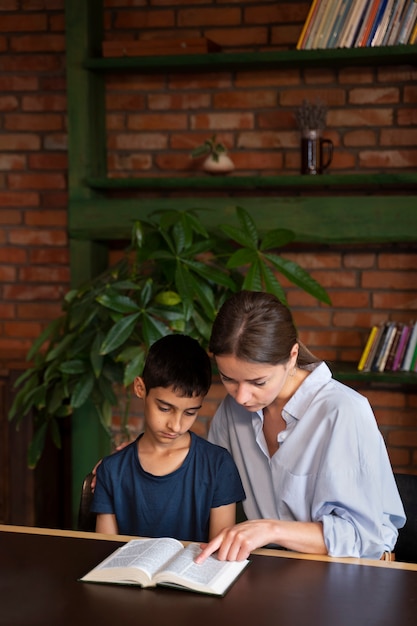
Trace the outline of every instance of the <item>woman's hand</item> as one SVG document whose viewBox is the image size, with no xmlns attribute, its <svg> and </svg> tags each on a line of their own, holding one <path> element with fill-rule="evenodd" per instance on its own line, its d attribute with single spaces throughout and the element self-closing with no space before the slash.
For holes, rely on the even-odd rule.
<svg viewBox="0 0 417 626">
<path fill-rule="evenodd" d="M 327 554 L 327 548 L 324 541 L 323 532 L 323 526 L 321 522 L 305 522 L 266 519 L 247 521 L 223 530 L 207 544 L 201 545 L 203 552 L 195 559 L 195 563 L 201 563 L 214 552 L 218 551 L 217 557 L 219 560 L 240 561 L 246 559 L 253 550 L 270 544 L 274 544 L 293 551 L 315 554 Z"/>
<path fill-rule="evenodd" d="M 218 550 L 217 558 L 222 561 L 241 561 L 247 558 L 254 549 L 258 548 L 274 541 L 274 532 L 275 520 L 255 520 L 241 523 L 223 530 L 211 541 L 207 544 L 201 546 L 203 549 L 201 553 L 195 560 L 196 563 L 201 563 L 209 556 Z"/>
</svg>

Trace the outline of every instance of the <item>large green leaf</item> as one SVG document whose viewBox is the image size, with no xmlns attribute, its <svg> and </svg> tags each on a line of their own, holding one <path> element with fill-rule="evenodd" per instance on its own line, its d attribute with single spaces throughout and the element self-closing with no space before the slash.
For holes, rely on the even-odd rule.
<svg viewBox="0 0 417 626">
<path fill-rule="evenodd" d="M 75 409 L 79 408 L 84 405 L 84 404 L 90 396 L 94 386 L 94 376 L 92 372 L 80 378 L 73 391 L 70 401 L 71 406 Z"/>
<path fill-rule="evenodd" d="M 261 250 L 267 250 L 275 248 L 279 248 L 284 246 L 290 243 L 295 240 L 295 232 L 285 229 L 273 229 L 275 230 L 268 231 L 263 238 L 260 247 Z"/>
<path fill-rule="evenodd" d="M 292 282 L 314 297 L 323 302 L 328 304 L 332 304 L 330 298 L 326 290 L 307 272 L 303 268 L 293 261 L 271 254 L 265 254 L 265 258 L 269 260 L 273 266 L 277 269 Z"/>
<path fill-rule="evenodd" d="M 42 454 L 44 448 L 46 436 L 48 425 L 49 424 L 45 421 L 38 427 L 34 434 L 29 446 L 28 451 L 28 465 L 31 469 L 35 468 Z"/>
<path fill-rule="evenodd" d="M 254 221 L 250 214 L 245 210 L 241 207 L 237 207 L 236 209 L 238 217 L 242 227 L 242 229 L 245 233 L 251 240 L 251 246 L 249 247 L 257 248 L 258 244 L 259 238 L 258 232 Z"/>
<path fill-rule="evenodd" d="M 121 313 L 133 313 L 138 311 L 139 309 L 138 305 L 129 297 L 110 290 L 96 298 L 96 300 L 102 305 L 108 308 Z"/>
<path fill-rule="evenodd" d="M 140 314 L 136 312 L 136 314 L 124 317 L 115 323 L 103 341 L 100 351 L 102 355 L 108 354 L 123 344 L 131 334 L 133 329 L 135 326 Z"/>
</svg>

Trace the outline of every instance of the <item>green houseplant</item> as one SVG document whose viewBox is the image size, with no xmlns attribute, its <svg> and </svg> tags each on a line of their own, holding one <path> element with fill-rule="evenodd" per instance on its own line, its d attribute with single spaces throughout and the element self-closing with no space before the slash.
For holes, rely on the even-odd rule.
<svg viewBox="0 0 417 626">
<path fill-rule="evenodd" d="M 34 434 L 28 453 L 28 466 L 35 467 L 42 453 L 48 432 L 56 445 L 60 446 L 60 420 L 71 415 L 88 401 L 93 403 L 101 423 L 109 434 L 113 408 L 118 405 L 118 385 L 127 395 L 134 377 L 141 373 L 147 348 L 159 337 L 172 332 L 188 333 L 207 345 L 213 320 L 220 305 L 232 293 L 242 288 L 270 291 L 285 303 L 285 293 L 276 276 L 276 271 L 322 302 L 330 303 L 327 293 L 310 275 L 297 264 L 277 254 L 276 250 L 295 239 L 294 232 L 282 229 L 271 230 L 261 237 L 253 219 L 245 209 L 236 208 L 239 226 L 223 225 L 209 233 L 202 224 L 196 212 L 166 211 L 134 225 L 131 244 L 120 262 L 79 289 L 70 291 L 64 299 L 62 316 L 51 323 L 34 343 L 27 356 L 30 366 L 16 382 L 17 393 L 8 417 L 18 422 L 31 413 L 34 421 Z"/>
</svg>

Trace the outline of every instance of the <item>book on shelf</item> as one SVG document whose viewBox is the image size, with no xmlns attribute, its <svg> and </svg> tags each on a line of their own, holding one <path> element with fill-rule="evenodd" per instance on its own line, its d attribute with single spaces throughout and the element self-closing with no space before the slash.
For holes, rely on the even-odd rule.
<svg viewBox="0 0 417 626">
<path fill-rule="evenodd" d="M 409 336 L 411 332 L 412 326 L 411 324 L 405 324 L 402 329 L 397 349 L 392 366 L 392 371 L 396 371 L 400 369 L 408 342 Z"/>
<path fill-rule="evenodd" d="M 200 544 L 196 543 L 191 543 L 186 546 L 176 539 L 163 537 L 152 539 L 134 539 L 119 548 L 78 580 L 85 582 L 108 583 L 127 585 L 137 585 L 143 587 L 165 586 L 212 595 L 224 596 L 227 591 L 250 562 L 249 560 L 239 561 L 220 561 L 214 556 L 210 556 L 201 564 L 197 564 L 193 561 L 201 551 Z"/>
<path fill-rule="evenodd" d="M 395 45 L 396 40 L 398 35 L 399 27 L 400 29 L 403 14 L 406 7 L 407 0 L 399 0 L 395 11 L 392 18 L 392 25 L 390 31 L 389 37 L 386 43 L 387 46 Z"/>
<path fill-rule="evenodd" d="M 380 4 L 382 0 L 371 0 L 367 13 L 364 19 L 363 26 L 357 38 L 355 43 L 355 47 L 366 47 L 373 25 L 377 15 Z"/>
<path fill-rule="evenodd" d="M 371 329 L 369 334 L 364 348 L 357 367 L 358 371 L 362 371 L 371 349 L 378 331 L 378 326 L 374 325 Z"/>
<path fill-rule="evenodd" d="M 417 367 L 417 342 L 412 356 L 409 372 L 410 371 L 415 372 Z"/>
<path fill-rule="evenodd" d="M 328 22 L 330 13 L 332 12 L 339 0 L 323 0 L 324 5 L 324 9 L 320 17 L 320 22 L 318 23 L 316 32 L 314 38 L 312 42 L 312 49 L 319 49 L 323 47 L 323 41 L 325 37 L 325 26 Z"/>
<path fill-rule="evenodd" d="M 387 331 L 384 344 L 378 361 L 376 365 L 377 371 L 382 372 L 385 370 L 386 364 L 396 332 L 397 327 L 395 322 L 391 322 L 387 324 Z"/>
<path fill-rule="evenodd" d="M 377 327 L 377 331 L 375 335 L 369 351 L 364 363 L 362 371 L 367 372 L 371 371 L 371 367 L 375 357 L 376 352 L 378 348 L 385 326 L 384 324 L 380 323 Z"/>
<path fill-rule="evenodd" d="M 410 45 L 414 45 L 416 43 L 417 39 L 417 19 L 416 21 L 413 28 L 408 42 Z"/>
<path fill-rule="evenodd" d="M 361 22 L 361 18 L 363 14 L 366 9 L 367 3 L 362 0 L 353 0 L 352 7 L 341 35 L 339 41 L 339 47 L 344 48 L 350 48 L 358 29 L 358 26 Z"/>
<path fill-rule="evenodd" d="M 326 46 L 328 48 L 338 48 L 338 40 L 341 35 L 345 21 L 347 18 L 352 5 L 353 0 L 342 0 L 333 25 L 331 34 L 327 41 Z"/>
<path fill-rule="evenodd" d="M 417 12 L 417 2 L 413 0 L 408 0 L 401 22 L 399 30 L 397 39 L 395 43 L 398 45 L 403 44 L 407 44 L 414 26 L 416 20 Z"/>
<path fill-rule="evenodd" d="M 391 329 L 392 323 L 390 322 L 386 322 L 383 327 L 383 330 L 380 341 L 371 366 L 371 371 L 380 371 L 380 365 L 385 353 L 391 333 Z"/>
<path fill-rule="evenodd" d="M 412 324 L 412 327 L 408 341 L 406 349 L 402 363 L 400 367 L 401 371 L 410 371 L 411 365 L 412 360 L 417 342 L 417 323 L 415 320 Z"/>
<path fill-rule="evenodd" d="M 391 18 L 395 2 L 395 0 L 388 0 L 383 14 L 370 46 L 377 47 L 381 46 Z"/>
<path fill-rule="evenodd" d="M 297 43 L 296 45 L 296 49 L 299 50 L 303 49 L 308 38 L 310 34 L 311 29 L 313 25 L 316 14 L 321 0 L 313 0 L 308 13 L 304 24 Z"/>
<path fill-rule="evenodd" d="M 373 20 L 369 34 L 367 39 L 364 45 L 367 47 L 371 47 L 373 41 L 376 34 L 384 13 L 388 0 L 380 0 L 377 11 Z"/>
<path fill-rule="evenodd" d="M 333 27 L 335 22 L 341 5 L 344 0 L 334 0 L 330 5 L 330 9 L 326 16 L 324 21 L 322 25 L 322 31 L 320 35 L 319 41 L 316 48 L 323 49 L 327 49 L 329 40 L 333 31 Z"/>
<path fill-rule="evenodd" d="M 397 323 L 395 329 L 394 337 L 393 338 L 383 371 L 392 371 L 392 368 L 397 350 L 402 331 L 403 325 L 402 323 Z"/>
</svg>

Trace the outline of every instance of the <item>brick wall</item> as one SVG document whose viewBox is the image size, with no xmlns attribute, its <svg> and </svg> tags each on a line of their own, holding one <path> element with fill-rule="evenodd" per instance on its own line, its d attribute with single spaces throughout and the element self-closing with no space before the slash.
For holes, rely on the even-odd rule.
<svg viewBox="0 0 417 626">
<path fill-rule="evenodd" d="M 126 75 L 109 76 L 107 83 L 109 171 L 112 176 L 193 175 L 200 165 L 189 158 L 189 150 L 216 131 L 230 149 L 238 174 L 299 172 L 299 135 L 292 112 L 303 99 L 320 97 L 329 104 L 327 136 L 333 140 L 336 149 L 331 171 L 343 173 L 358 171 L 415 171 L 417 161 L 416 67 L 365 67 L 340 69 L 298 69 L 142 76 Z M 28 348 L 48 321 L 59 315 L 62 296 L 69 289 L 69 264 L 66 225 L 67 182 L 66 159 L 65 21 L 63 0 L 4 0 L 0 9 L 0 367 L 6 370 L 21 367 Z M 284 252 L 305 267 L 330 291 L 333 307 L 318 305 L 313 299 L 288 285 L 288 297 L 303 339 L 321 357 L 332 360 L 358 360 L 371 323 L 389 318 L 405 322 L 417 315 L 417 246 L 293 246 Z M 105 15 L 106 36 L 108 40 L 207 36 L 229 51 L 284 49 L 295 45 L 310 2 L 192 2 L 159 0 L 149 3 L 107 0 Z M 396 468 L 417 472 L 417 401 L 415 389 L 376 389 L 365 387 L 360 390 L 370 398 Z M 222 386 L 215 384 L 195 429 L 203 435 L 223 393 Z M 132 430 L 141 428 L 140 406 L 133 404 Z"/>
</svg>

